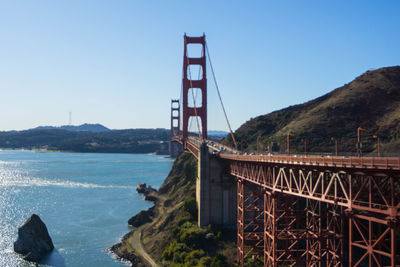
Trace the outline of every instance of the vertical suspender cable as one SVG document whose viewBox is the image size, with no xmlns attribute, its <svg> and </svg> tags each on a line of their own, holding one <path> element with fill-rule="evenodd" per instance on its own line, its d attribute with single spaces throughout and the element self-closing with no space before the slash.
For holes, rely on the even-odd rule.
<svg viewBox="0 0 400 267">
<path fill-rule="evenodd" d="M 209 51 L 207 44 L 206 43 L 206 48 L 207 54 L 210 64 L 211 69 L 213 76 L 214 81 L 217 91 L 219 98 L 224 114 L 225 118 L 229 128 L 232 139 L 236 149 L 237 149 L 237 143 L 236 141 L 230 125 L 225 109 L 221 96 L 218 85 L 217 83 L 215 74 L 213 68 Z"/>
</svg>

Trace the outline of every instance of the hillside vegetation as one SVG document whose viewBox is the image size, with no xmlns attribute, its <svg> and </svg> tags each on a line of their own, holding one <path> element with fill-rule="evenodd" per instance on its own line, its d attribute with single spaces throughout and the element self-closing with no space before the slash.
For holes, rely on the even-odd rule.
<svg viewBox="0 0 400 267">
<path fill-rule="evenodd" d="M 201 228 L 197 226 L 197 210 L 195 196 L 195 188 L 197 173 L 197 160 L 188 152 L 183 152 L 176 160 L 167 178 L 157 193 L 151 195 L 158 199 L 154 207 L 145 212 L 151 216 L 151 222 L 143 224 L 135 231 L 142 233 L 142 240 L 143 246 L 147 253 L 157 262 L 162 266 L 198 266 L 211 266 L 216 267 L 233 266 L 236 259 L 236 232 L 231 230 L 225 230 L 211 225 L 205 228 Z M 131 257 L 136 253 L 132 246 L 134 231 L 124 237 L 122 241 L 111 249 L 115 254 L 132 262 L 133 266 L 137 265 L 137 257 Z"/>
<path fill-rule="evenodd" d="M 244 148 L 249 151 L 257 149 L 257 137 L 261 136 L 262 147 L 267 150 L 269 144 L 273 141 L 273 151 L 285 152 L 286 148 L 286 138 L 288 133 L 294 133 L 291 137 L 291 149 L 298 153 L 304 151 L 302 139 L 307 139 L 307 151 L 318 152 L 334 152 L 334 143 L 330 137 L 337 138 L 339 145 L 339 152 L 356 153 L 357 131 L 358 126 L 367 129 L 361 132 L 362 147 L 363 153 L 370 153 L 377 150 L 377 142 L 372 135 L 379 135 L 382 145 L 382 150 L 387 153 L 395 153 L 399 151 L 400 145 L 399 135 L 400 129 L 400 66 L 388 67 L 366 72 L 351 82 L 327 94 L 303 104 L 293 106 L 251 119 L 245 123 L 234 133 L 239 144 L 243 143 Z M 232 145 L 231 137 L 229 136 L 223 141 Z"/>
</svg>

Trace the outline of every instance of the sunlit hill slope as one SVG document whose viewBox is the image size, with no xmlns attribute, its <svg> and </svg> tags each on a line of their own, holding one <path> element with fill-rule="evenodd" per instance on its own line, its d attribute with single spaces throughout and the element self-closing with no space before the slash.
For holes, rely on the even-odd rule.
<svg viewBox="0 0 400 267">
<path fill-rule="evenodd" d="M 325 95 L 305 103 L 293 106 L 251 119 L 242 125 L 235 133 L 238 144 L 243 143 L 243 147 L 249 151 L 257 148 L 257 137 L 261 136 L 261 143 L 264 150 L 268 150 L 268 145 L 273 141 L 273 150 L 282 152 L 286 151 L 286 137 L 289 132 L 294 133 L 291 137 L 291 150 L 297 153 L 304 152 L 304 138 L 307 143 L 307 150 L 313 152 L 325 152 L 332 153 L 334 149 L 334 143 L 331 138 L 338 138 L 339 153 L 356 153 L 357 131 L 358 126 L 367 129 L 361 132 L 362 149 L 364 153 L 377 152 L 377 140 L 372 136 L 379 135 L 382 144 L 381 149 L 386 153 L 395 153 L 399 151 L 400 145 L 399 137 L 400 117 L 400 66 L 394 66 L 368 71 L 349 83 Z M 233 143 L 229 136 L 224 142 Z"/>
</svg>

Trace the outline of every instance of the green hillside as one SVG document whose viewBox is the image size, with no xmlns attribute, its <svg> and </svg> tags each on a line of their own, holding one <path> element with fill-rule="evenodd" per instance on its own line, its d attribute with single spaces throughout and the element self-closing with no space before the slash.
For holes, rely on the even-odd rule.
<svg viewBox="0 0 400 267">
<path fill-rule="evenodd" d="M 133 266 L 138 266 L 138 254 L 134 247 L 136 242 L 134 237 L 137 233 L 141 233 L 141 245 L 150 256 L 161 266 L 167 266 L 182 267 L 186 266 L 201 267 L 212 266 L 216 267 L 235 266 L 236 254 L 236 231 L 213 226 L 203 228 L 197 227 L 197 210 L 195 198 L 195 192 L 197 172 L 197 160 L 188 152 L 183 152 L 176 159 L 168 176 L 158 191 L 149 194 L 157 199 L 155 206 L 134 216 L 138 228 L 124 236 L 121 242 L 113 246 L 111 250 L 119 257 L 130 261 Z M 140 219 L 149 215 L 150 221 Z M 258 266 L 250 262 L 248 266 Z"/>
<path fill-rule="evenodd" d="M 288 107 L 281 110 L 257 117 L 246 122 L 234 133 L 239 144 L 244 143 L 243 147 L 248 151 L 257 149 L 257 137 L 261 135 L 261 144 L 266 151 L 269 143 L 273 141 L 273 151 L 285 152 L 286 146 L 286 137 L 289 132 L 294 134 L 291 138 L 291 150 L 299 153 L 304 151 L 302 139 L 307 139 L 307 150 L 313 152 L 334 152 L 334 143 L 330 137 L 338 138 L 339 145 L 339 153 L 356 153 L 357 128 L 361 127 L 367 130 L 361 132 L 362 147 L 363 153 L 370 153 L 377 150 L 377 142 L 372 135 L 379 135 L 383 144 L 381 148 L 386 153 L 397 153 L 400 148 L 399 134 L 400 120 L 400 66 L 394 66 L 368 71 L 342 87 L 338 88 L 327 94 L 303 104 Z M 230 135 L 224 142 L 232 144 Z"/>
</svg>

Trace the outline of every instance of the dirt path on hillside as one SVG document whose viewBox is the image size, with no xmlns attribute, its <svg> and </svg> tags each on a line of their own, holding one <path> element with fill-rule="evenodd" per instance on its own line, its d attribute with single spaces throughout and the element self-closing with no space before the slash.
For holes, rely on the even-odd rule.
<svg viewBox="0 0 400 267">
<path fill-rule="evenodd" d="M 142 233 L 143 229 L 139 229 L 142 227 L 139 227 L 133 234 L 131 241 L 132 246 L 135 250 L 135 252 L 141 256 L 143 258 L 153 267 L 160 267 L 144 249 L 141 241 Z"/>
<path fill-rule="evenodd" d="M 158 226 L 162 224 L 168 217 L 173 211 L 181 207 L 183 205 L 177 205 L 166 208 L 165 209 L 164 204 L 167 198 L 164 196 L 157 194 L 153 195 L 159 199 L 156 205 L 156 215 L 152 222 L 143 225 L 137 228 L 137 229 L 133 234 L 132 238 L 130 240 L 132 246 L 137 254 L 147 261 L 152 267 L 159 267 L 155 260 L 147 253 L 143 246 L 142 239 L 142 233 L 149 229 L 150 227 L 154 225 Z"/>
</svg>

